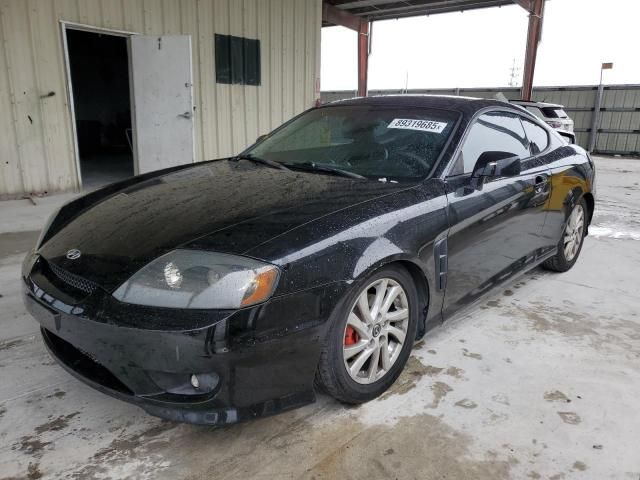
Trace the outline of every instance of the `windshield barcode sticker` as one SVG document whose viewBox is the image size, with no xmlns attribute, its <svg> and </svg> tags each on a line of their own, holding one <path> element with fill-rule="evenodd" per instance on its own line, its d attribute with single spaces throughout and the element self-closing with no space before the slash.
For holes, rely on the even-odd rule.
<svg viewBox="0 0 640 480">
<path fill-rule="evenodd" d="M 428 120 L 410 119 L 395 118 L 386 128 L 407 129 L 440 133 L 442 132 L 447 125 L 447 123 Z"/>
</svg>

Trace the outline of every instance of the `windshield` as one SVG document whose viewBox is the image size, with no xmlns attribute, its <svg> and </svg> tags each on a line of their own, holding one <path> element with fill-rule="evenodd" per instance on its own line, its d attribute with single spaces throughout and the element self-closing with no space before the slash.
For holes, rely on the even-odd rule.
<svg viewBox="0 0 640 480">
<path fill-rule="evenodd" d="M 369 106 L 333 106 L 311 110 L 269 136 L 253 148 L 245 152 L 260 158 L 279 162 L 292 168 L 305 166 L 330 167 L 374 179 L 385 179 L 389 181 L 413 181 L 426 178 L 441 152 L 454 126 L 457 116 L 456 112 L 417 108 L 389 108 Z"/>
</svg>

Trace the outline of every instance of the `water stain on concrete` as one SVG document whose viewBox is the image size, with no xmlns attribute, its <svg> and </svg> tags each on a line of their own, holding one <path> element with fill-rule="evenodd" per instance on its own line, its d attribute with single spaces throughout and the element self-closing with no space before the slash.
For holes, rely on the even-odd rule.
<svg viewBox="0 0 640 480">
<path fill-rule="evenodd" d="M 59 399 L 64 397 L 66 394 L 66 392 L 62 391 L 57 391 L 52 394 L 45 396 L 46 399 L 57 398 Z"/>
<path fill-rule="evenodd" d="M 491 397 L 494 402 L 504 405 L 509 406 L 510 404 L 509 400 L 507 396 L 503 394 L 496 394 Z"/>
<path fill-rule="evenodd" d="M 476 359 L 477 360 L 482 360 L 482 355 L 478 353 L 469 352 L 469 350 L 465 348 L 461 350 L 463 350 L 463 355 L 467 357 Z"/>
<path fill-rule="evenodd" d="M 486 302 L 486 305 L 490 307 L 499 307 L 501 304 L 499 300 L 491 300 Z"/>
<path fill-rule="evenodd" d="M 434 394 L 434 398 L 432 402 L 427 408 L 437 408 L 444 397 L 453 390 L 449 385 L 443 382 L 437 381 L 430 387 Z"/>
<path fill-rule="evenodd" d="M 130 434 L 124 433 L 131 424 L 125 424 L 120 435 L 113 439 L 108 446 L 97 451 L 82 467 L 71 472 L 67 477 L 82 480 L 89 478 L 115 478 L 119 477 L 154 478 L 169 466 L 170 462 L 166 461 L 166 454 L 160 453 L 171 448 L 166 438 L 160 438 L 161 434 L 167 433 L 181 426 L 165 420 L 136 433 Z M 207 427 L 192 427 L 205 432 Z M 112 473 L 114 468 L 118 472 L 117 476 Z"/>
<path fill-rule="evenodd" d="M 441 478 L 445 471 L 447 478 L 465 478 L 481 480 L 503 480 L 510 477 L 511 462 L 495 458 L 477 459 L 470 456 L 471 437 L 453 429 L 437 417 L 425 414 L 402 418 L 395 425 L 366 425 L 351 417 L 339 422 L 312 423 L 313 414 L 299 420 L 301 427 L 291 430 L 283 418 L 266 419 L 241 426 L 242 433 L 234 433 L 237 428 L 213 430 L 181 429 L 171 438 L 171 444 L 179 446 L 181 451 L 188 452 L 175 472 L 171 466 L 166 472 L 177 478 L 186 470 L 186 480 L 202 480 L 216 477 L 222 471 L 227 479 L 252 479 L 257 471 L 265 478 L 324 480 L 343 478 L 353 480 L 369 480 L 373 478 Z M 272 461 L 276 455 L 301 459 L 283 471 L 281 464 Z M 206 449 L 216 452 L 216 461 L 212 463 Z M 273 435 L 274 431 L 283 431 L 281 435 Z"/>
<path fill-rule="evenodd" d="M 465 459 L 469 442 L 468 438 L 457 433 L 434 417 L 427 415 L 420 415 L 415 417 L 402 419 L 395 427 L 376 426 L 365 430 L 348 441 L 346 445 L 327 451 L 322 459 L 306 471 L 302 478 L 319 480 L 341 478 L 367 479 L 374 478 L 436 478 L 446 471 L 449 478 L 490 478 L 495 479 L 508 478 L 510 467 L 507 461 L 480 461 Z M 363 462 L 359 457 L 364 448 L 368 448 L 370 452 L 378 452 L 389 445 L 393 445 L 397 462 L 393 464 L 376 461 L 377 455 L 370 455 L 373 461 Z M 437 436 L 440 440 L 437 448 L 427 447 L 426 443 L 415 441 L 425 434 L 419 431 L 427 427 L 431 433 L 437 432 Z M 354 464 L 358 465 L 357 469 L 352 468 Z M 445 452 L 444 445 L 448 445 Z"/>
<path fill-rule="evenodd" d="M 38 434 L 54 431 L 60 431 L 68 426 L 70 420 L 79 414 L 81 412 L 76 412 L 69 414 L 60 416 L 45 423 L 35 428 L 35 432 Z"/>
<path fill-rule="evenodd" d="M 50 442 L 43 442 L 38 438 L 31 435 L 21 437 L 19 441 L 12 446 L 12 450 L 18 449 L 20 451 L 30 455 L 38 456 L 42 456 L 42 451 L 46 447 L 52 443 Z"/>
<path fill-rule="evenodd" d="M 577 413 L 573 412 L 557 412 L 563 421 L 565 423 L 573 425 L 577 425 L 581 423 L 581 418 Z"/>
<path fill-rule="evenodd" d="M 166 421 L 157 424 L 141 432 L 127 436 L 121 436 L 113 440 L 108 447 L 101 449 L 94 455 L 94 459 L 99 459 L 105 457 L 110 457 L 122 454 L 126 455 L 131 454 L 134 450 L 142 445 L 143 441 L 148 442 L 155 439 L 160 435 L 176 427 L 176 424 Z"/>
<path fill-rule="evenodd" d="M 30 462 L 27 468 L 27 471 L 25 475 L 8 477 L 2 477 L 0 480 L 37 480 L 43 477 L 43 475 L 39 468 L 39 464 Z"/>
<path fill-rule="evenodd" d="M 22 339 L 17 339 L 16 340 L 6 341 L 4 342 L 0 342 L 0 351 L 3 351 L 11 349 L 22 345 L 28 342 Z"/>
<path fill-rule="evenodd" d="M 580 461 L 576 461 L 573 465 L 573 469 L 581 471 L 586 471 L 588 467 L 587 466 L 584 462 Z"/>
<path fill-rule="evenodd" d="M 439 375 L 444 369 L 445 368 L 439 367 L 435 367 L 430 365 L 426 365 L 424 373 L 428 376 L 433 377 Z"/>
<path fill-rule="evenodd" d="M 455 378 L 461 379 L 464 373 L 464 370 L 454 366 L 453 366 L 446 368 L 445 374 L 449 376 L 451 376 Z"/>
<path fill-rule="evenodd" d="M 506 296 L 513 296 L 514 294 L 514 292 L 512 290 L 508 289 L 504 291 L 503 295 Z"/>
<path fill-rule="evenodd" d="M 469 409 L 474 409 L 479 405 L 473 401 L 469 399 L 465 398 L 455 403 L 454 405 L 462 408 Z"/>
<path fill-rule="evenodd" d="M 435 376 L 445 369 L 422 364 L 418 358 L 414 356 L 410 356 L 405 367 L 399 377 L 389 389 L 376 400 L 381 401 L 393 395 L 402 395 L 412 390 L 423 376 Z"/>
<path fill-rule="evenodd" d="M 554 391 L 545 392 L 544 397 L 544 399 L 548 402 L 563 402 L 570 403 L 571 401 L 563 392 L 556 390 L 552 390 Z"/>
</svg>

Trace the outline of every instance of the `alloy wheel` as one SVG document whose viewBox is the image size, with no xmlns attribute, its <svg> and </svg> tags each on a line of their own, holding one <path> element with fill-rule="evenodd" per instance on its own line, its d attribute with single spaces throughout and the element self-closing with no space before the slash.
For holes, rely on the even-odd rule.
<svg viewBox="0 0 640 480">
<path fill-rule="evenodd" d="M 575 257 L 579 250 L 584 234 L 585 217 L 584 210 L 581 204 L 577 204 L 574 208 L 569 217 L 565 231 L 563 241 L 565 258 L 567 262 L 571 262 Z"/>
<path fill-rule="evenodd" d="M 382 378 L 391 368 L 397 360 L 406 340 L 410 312 L 406 292 L 398 282 L 388 277 L 377 280 L 364 289 L 358 297 L 349 314 L 344 333 L 343 352 L 344 364 L 351 378 L 359 384 L 370 384 Z"/>
</svg>

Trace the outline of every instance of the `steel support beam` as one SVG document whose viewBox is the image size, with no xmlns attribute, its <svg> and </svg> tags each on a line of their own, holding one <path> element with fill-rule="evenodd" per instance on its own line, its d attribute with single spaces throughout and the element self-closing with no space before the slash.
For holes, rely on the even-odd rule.
<svg viewBox="0 0 640 480">
<path fill-rule="evenodd" d="M 329 4 L 323 2 L 322 19 L 325 22 L 345 27 L 357 31 L 359 31 L 361 23 L 363 19 L 346 11 Z"/>
<path fill-rule="evenodd" d="M 326 3 L 323 3 L 323 21 L 329 23 L 342 26 L 354 30 L 358 33 L 358 62 L 358 96 L 367 96 L 369 44 L 369 39 L 370 25 L 367 19 L 354 15 Z"/>
<path fill-rule="evenodd" d="M 523 83 L 521 91 L 521 98 L 525 100 L 530 100 L 532 93 L 534 73 L 535 69 L 538 45 L 540 41 L 543 20 L 544 4 L 544 0 L 516 0 L 516 3 L 524 7 L 529 7 L 529 20 L 524 69 L 523 76 Z"/>
<path fill-rule="evenodd" d="M 358 96 L 362 97 L 367 96 L 368 88 L 368 69 L 369 47 L 369 42 L 370 24 L 367 20 L 362 20 L 358 32 Z"/>
</svg>

